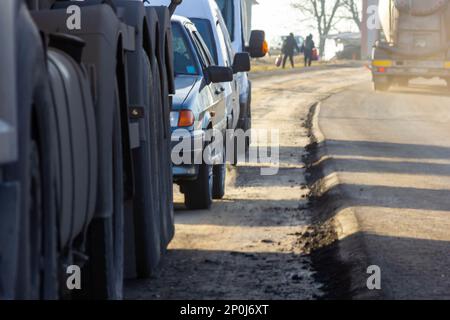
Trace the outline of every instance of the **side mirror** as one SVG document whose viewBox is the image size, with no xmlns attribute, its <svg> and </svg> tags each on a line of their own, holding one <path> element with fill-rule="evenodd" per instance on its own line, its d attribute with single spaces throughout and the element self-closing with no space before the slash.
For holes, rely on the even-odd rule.
<svg viewBox="0 0 450 320">
<path fill-rule="evenodd" d="M 251 71 L 251 66 L 250 57 L 249 53 L 245 52 L 241 53 L 239 53 L 235 54 L 235 55 L 232 68 L 234 73 L 247 72 Z"/>
<path fill-rule="evenodd" d="M 179 6 L 182 2 L 184 0 L 171 0 L 171 1 L 168 8 L 170 15 L 170 17 L 171 15 L 172 17 L 175 12 L 178 5 Z"/>
<path fill-rule="evenodd" d="M 209 83 L 218 83 L 229 82 L 233 81 L 233 72 L 232 68 L 229 67 L 211 66 L 206 69 L 206 73 L 207 79 Z"/>
<path fill-rule="evenodd" d="M 268 52 L 269 50 L 267 41 L 265 39 L 265 32 L 260 30 L 253 30 L 251 33 L 249 46 L 247 50 L 252 58 L 261 58 L 265 56 Z"/>
</svg>

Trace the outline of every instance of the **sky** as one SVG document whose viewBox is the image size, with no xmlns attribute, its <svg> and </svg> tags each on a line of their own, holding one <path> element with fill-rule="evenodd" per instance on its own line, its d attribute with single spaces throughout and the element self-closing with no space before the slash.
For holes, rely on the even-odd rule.
<svg viewBox="0 0 450 320">
<path fill-rule="evenodd" d="M 292 0 L 258 0 L 259 4 L 253 7 L 253 29 L 260 29 L 266 31 L 267 37 L 270 41 L 279 36 L 286 35 L 292 32 L 297 35 L 306 36 L 312 32 L 316 39 L 319 37 L 314 33 L 313 20 L 307 20 L 298 9 L 295 9 L 291 7 Z M 356 31 L 352 22 L 345 21 L 338 24 L 339 31 Z"/>
</svg>

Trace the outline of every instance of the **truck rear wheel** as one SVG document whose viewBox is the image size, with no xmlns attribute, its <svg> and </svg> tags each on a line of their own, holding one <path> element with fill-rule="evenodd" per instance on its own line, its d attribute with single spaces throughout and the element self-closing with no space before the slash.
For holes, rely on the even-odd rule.
<svg viewBox="0 0 450 320">
<path fill-rule="evenodd" d="M 160 94 L 153 91 L 154 83 L 160 79 L 155 79 L 156 72 L 152 72 L 152 66 L 146 52 L 143 52 L 144 66 L 144 88 L 146 103 L 146 109 L 144 122 L 146 127 L 147 146 L 142 147 L 145 160 L 142 164 L 141 172 L 147 176 L 141 180 L 142 185 L 137 193 L 141 205 L 140 210 L 135 210 L 134 221 L 136 252 L 136 269 L 138 278 L 147 278 L 151 276 L 156 269 L 159 263 L 161 254 L 160 227 L 160 220 L 158 216 L 160 211 L 159 204 L 160 198 L 158 174 L 159 172 L 158 167 L 157 132 L 156 128 L 159 122 L 155 119 L 160 106 L 154 104 L 152 94 Z"/>
<path fill-rule="evenodd" d="M 21 221 L 21 240 L 19 246 L 20 250 L 19 257 L 19 275 L 18 298 L 23 299 L 54 299 L 58 297 L 57 290 L 56 243 L 56 230 L 55 219 L 49 219 L 49 213 L 44 210 L 44 194 L 45 190 L 44 183 L 44 172 L 41 165 L 42 161 L 41 154 L 37 143 L 34 139 L 29 142 L 30 149 L 30 153 L 27 177 L 29 178 L 27 185 L 28 194 L 26 200 L 28 209 Z"/>
<path fill-rule="evenodd" d="M 407 78 L 399 78 L 397 81 L 398 85 L 402 87 L 408 87 L 409 83 L 409 79 Z"/>
<path fill-rule="evenodd" d="M 389 82 L 374 82 L 374 87 L 375 91 L 383 92 L 384 91 L 388 91 L 390 89 L 391 83 Z"/>
<path fill-rule="evenodd" d="M 89 228 L 88 235 L 88 249 L 89 259 L 87 265 L 87 277 L 84 277 L 85 281 L 85 285 L 88 289 L 87 294 L 89 298 L 118 300 L 122 299 L 123 291 L 124 257 L 124 179 L 122 140 L 122 130 L 120 116 L 118 91 L 117 94 L 113 119 L 112 160 L 112 188 L 113 196 L 111 200 L 112 216 L 99 218 L 94 218 Z"/>
</svg>

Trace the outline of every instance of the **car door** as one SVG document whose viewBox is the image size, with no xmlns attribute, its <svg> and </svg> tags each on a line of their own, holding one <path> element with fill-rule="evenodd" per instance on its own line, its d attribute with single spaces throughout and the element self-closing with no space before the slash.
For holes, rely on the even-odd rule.
<svg viewBox="0 0 450 320">
<path fill-rule="evenodd" d="M 225 93 L 226 89 L 224 87 L 221 83 L 218 84 L 211 83 L 206 86 L 211 93 L 212 98 L 213 102 L 210 108 L 210 113 L 212 117 L 212 122 L 215 129 L 222 130 L 226 129 L 226 114 Z M 192 26 L 189 30 L 200 59 L 204 71 L 204 73 L 209 66 L 215 65 L 214 61 L 207 47 L 198 31 Z"/>
<path fill-rule="evenodd" d="M 232 82 L 226 85 L 226 93 L 225 91 L 228 114 L 229 113 L 230 115 L 232 110 L 233 118 L 233 122 L 230 129 L 235 129 L 238 123 L 240 112 L 239 96 L 240 94 L 238 82 L 239 78 L 239 74 L 234 74 Z M 229 34 L 224 21 L 219 12 L 218 13 L 217 30 L 223 46 L 224 53 L 227 66 L 232 67 L 233 62 L 234 58 L 234 50 L 233 50 Z"/>
</svg>

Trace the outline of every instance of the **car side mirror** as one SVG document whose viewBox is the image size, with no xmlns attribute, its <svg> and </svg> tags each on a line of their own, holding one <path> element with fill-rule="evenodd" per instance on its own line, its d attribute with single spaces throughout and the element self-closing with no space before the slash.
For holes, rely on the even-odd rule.
<svg viewBox="0 0 450 320">
<path fill-rule="evenodd" d="M 253 30 L 251 33 L 249 45 L 247 48 L 247 50 L 252 58 L 261 58 L 265 56 L 268 52 L 269 51 L 268 44 L 265 38 L 265 32 L 260 30 Z"/>
<path fill-rule="evenodd" d="M 207 79 L 209 83 L 218 83 L 229 82 L 233 81 L 233 72 L 232 68 L 229 67 L 211 66 L 206 69 L 206 71 Z"/>
<path fill-rule="evenodd" d="M 250 55 L 246 52 L 241 52 L 243 53 L 239 53 L 235 54 L 235 55 L 232 68 L 234 73 L 247 72 L 249 72 L 251 69 Z"/>
</svg>

